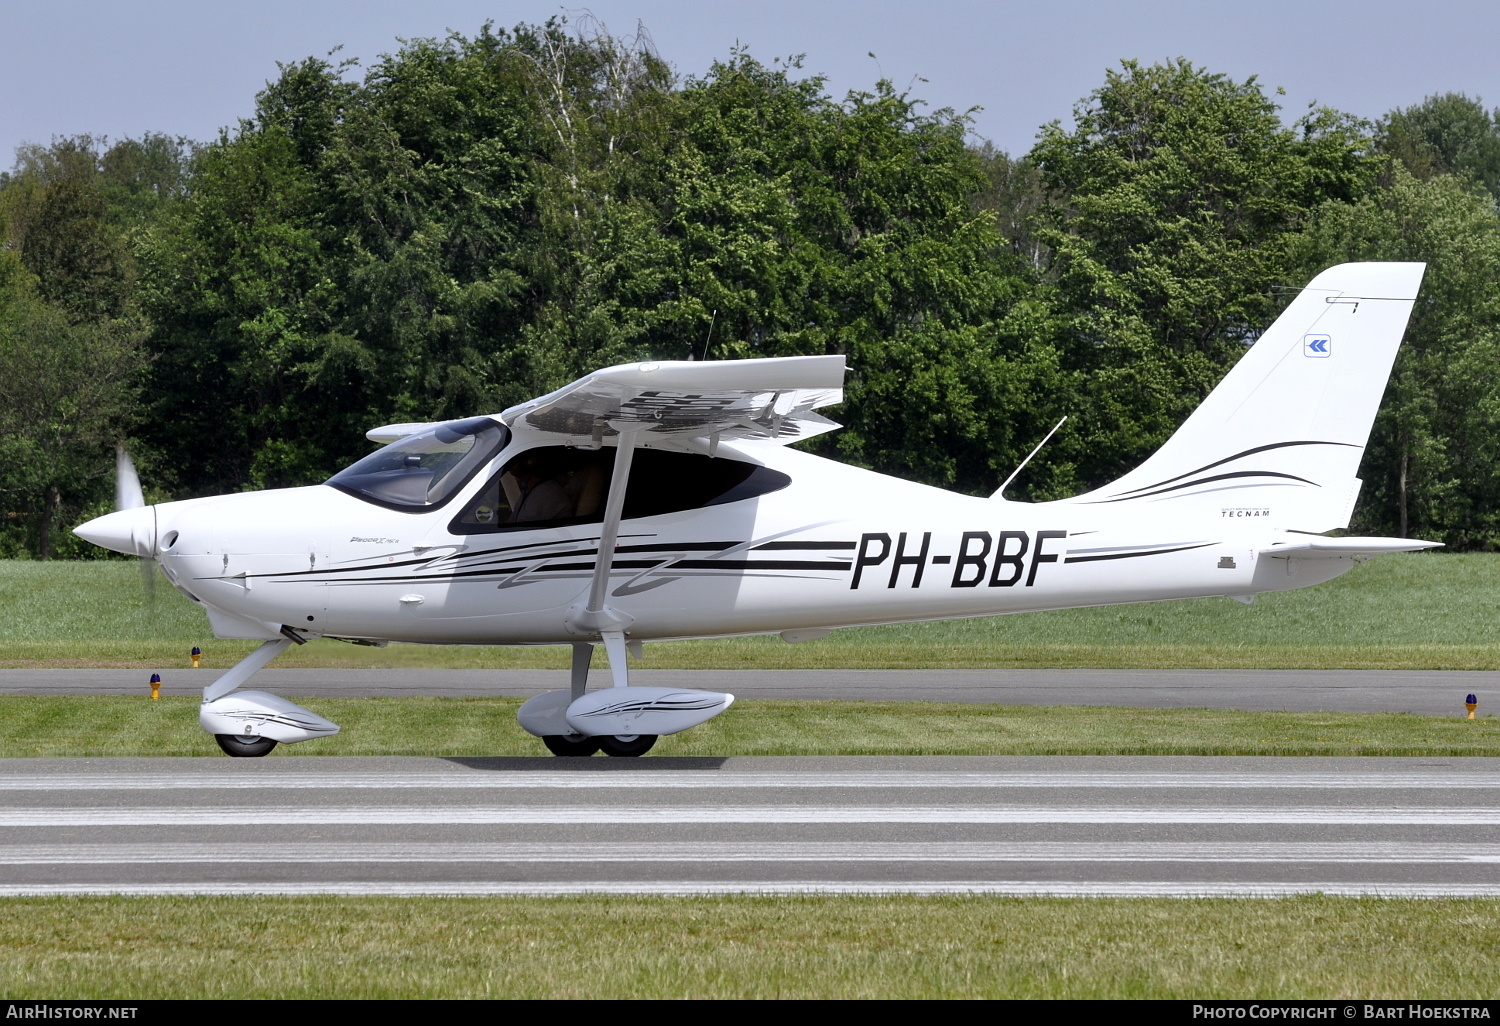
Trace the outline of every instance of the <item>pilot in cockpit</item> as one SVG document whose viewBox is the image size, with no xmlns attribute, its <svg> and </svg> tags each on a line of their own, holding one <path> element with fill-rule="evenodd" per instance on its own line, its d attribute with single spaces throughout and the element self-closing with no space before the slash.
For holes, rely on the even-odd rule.
<svg viewBox="0 0 1500 1026">
<path fill-rule="evenodd" d="M 574 501 L 556 478 L 543 479 L 543 468 L 538 458 L 523 458 L 500 479 L 512 512 L 509 523 L 555 520 L 572 516 L 574 512 Z"/>
</svg>

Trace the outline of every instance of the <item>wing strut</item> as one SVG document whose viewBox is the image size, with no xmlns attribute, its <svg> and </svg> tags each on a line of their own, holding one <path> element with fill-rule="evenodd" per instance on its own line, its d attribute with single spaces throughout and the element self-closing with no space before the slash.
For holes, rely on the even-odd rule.
<svg viewBox="0 0 1500 1026">
<path fill-rule="evenodd" d="M 628 686 L 624 630 L 633 622 L 633 617 L 607 604 L 607 594 L 634 451 L 639 434 L 646 428 L 644 423 L 614 422 L 609 425 L 618 431 L 617 449 L 604 514 L 594 572 L 587 599 L 570 610 L 566 625 L 572 633 L 598 636 L 604 644 L 615 688 Z M 577 664 L 581 659 L 575 647 L 574 691 L 578 690 Z"/>
</svg>

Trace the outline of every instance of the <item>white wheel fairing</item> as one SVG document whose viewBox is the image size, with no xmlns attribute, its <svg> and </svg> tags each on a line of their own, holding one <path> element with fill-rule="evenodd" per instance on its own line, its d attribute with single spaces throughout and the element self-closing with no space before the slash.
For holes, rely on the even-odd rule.
<svg viewBox="0 0 1500 1026">
<path fill-rule="evenodd" d="M 570 735 L 576 733 L 566 719 L 566 710 L 572 699 L 571 689 L 564 689 L 544 693 L 528 700 L 517 710 L 517 718 L 521 728 L 538 737 Z"/>
<path fill-rule="evenodd" d="M 339 726 L 282 697 L 260 691 L 239 691 L 200 706 L 200 724 L 209 734 L 248 738 L 267 738 L 282 743 L 292 743 L 338 734 Z"/>
<path fill-rule="evenodd" d="M 573 731 L 584 736 L 611 736 L 624 739 L 639 735 L 670 735 L 700 724 L 727 710 L 734 701 L 734 695 L 687 689 L 641 686 L 608 688 L 586 694 L 566 707 L 566 721 Z"/>
<path fill-rule="evenodd" d="M 606 688 L 590 692 L 574 702 L 570 690 L 551 691 L 530 699 L 518 709 L 517 718 L 522 728 L 535 736 L 613 736 L 627 739 L 637 735 L 669 735 L 703 723 L 728 709 L 734 700 L 733 695 L 688 689 L 640 686 Z"/>
</svg>

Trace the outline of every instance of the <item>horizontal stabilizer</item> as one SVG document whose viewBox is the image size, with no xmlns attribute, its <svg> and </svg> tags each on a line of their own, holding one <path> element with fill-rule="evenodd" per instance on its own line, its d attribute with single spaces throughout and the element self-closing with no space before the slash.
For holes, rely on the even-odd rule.
<svg viewBox="0 0 1500 1026">
<path fill-rule="evenodd" d="M 619 433 L 615 425 L 625 423 L 644 424 L 648 433 L 686 437 L 716 436 L 726 440 L 765 440 L 785 444 L 818 435 L 839 426 L 812 411 L 841 402 L 845 366 L 841 355 L 724 361 L 667 361 L 620 365 L 599 370 L 545 396 L 506 410 L 499 418 L 510 427 L 521 421 L 532 430 L 566 436 L 611 436 Z"/>
<path fill-rule="evenodd" d="M 1405 538 L 1351 537 L 1329 538 L 1325 537 L 1309 537 L 1304 540 L 1274 542 L 1262 550 L 1262 554 L 1276 558 L 1345 558 L 1363 556 L 1372 556 L 1397 552 L 1420 551 L 1442 546 L 1443 543 Z"/>
</svg>

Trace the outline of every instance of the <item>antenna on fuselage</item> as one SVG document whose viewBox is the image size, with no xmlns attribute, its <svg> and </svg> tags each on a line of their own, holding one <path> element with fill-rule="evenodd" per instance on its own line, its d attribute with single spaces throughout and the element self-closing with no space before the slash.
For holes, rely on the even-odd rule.
<svg viewBox="0 0 1500 1026">
<path fill-rule="evenodd" d="M 715 309 L 713 312 L 710 326 L 706 334 L 704 347 L 703 360 L 707 361 L 711 339 L 713 329 L 716 323 L 717 310 Z"/>
<path fill-rule="evenodd" d="M 1068 419 L 1065 414 L 1059 421 L 1024 459 L 999 488 L 991 495 L 992 499 L 1002 498 L 1005 490 Z"/>
</svg>

